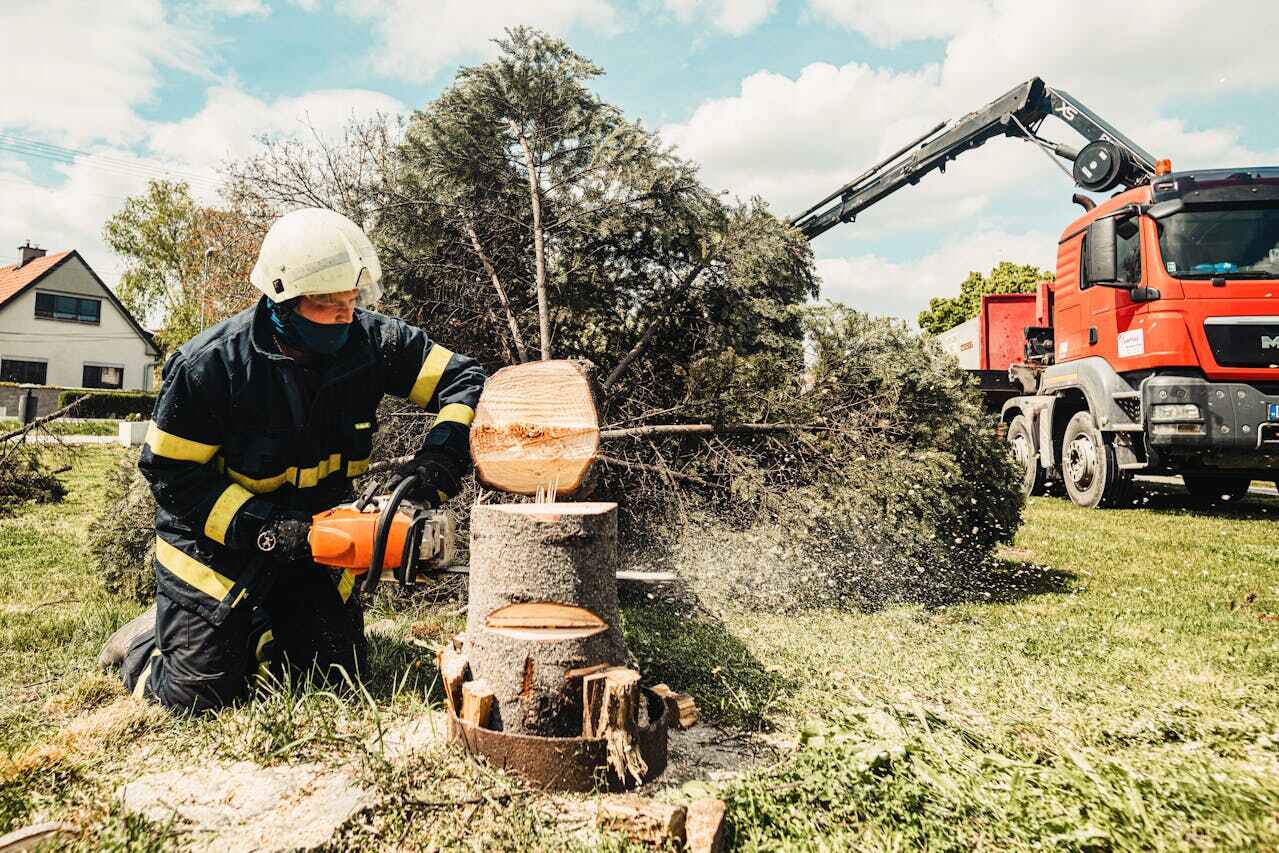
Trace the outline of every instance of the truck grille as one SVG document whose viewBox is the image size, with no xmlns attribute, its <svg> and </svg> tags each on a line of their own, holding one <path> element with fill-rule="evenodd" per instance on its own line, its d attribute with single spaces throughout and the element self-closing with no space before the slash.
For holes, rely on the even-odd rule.
<svg viewBox="0 0 1279 853">
<path fill-rule="evenodd" d="M 1140 423 L 1141 419 L 1141 402 L 1139 398 L 1117 398 L 1115 401 L 1118 406 L 1128 417 L 1131 421 Z"/>
<path fill-rule="evenodd" d="M 1223 367 L 1245 367 L 1262 368 L 1279 366 L 1279 317 L 1215 317 L 1205 319 L 1205 333 L 1216 363 Z"/>
</svg>

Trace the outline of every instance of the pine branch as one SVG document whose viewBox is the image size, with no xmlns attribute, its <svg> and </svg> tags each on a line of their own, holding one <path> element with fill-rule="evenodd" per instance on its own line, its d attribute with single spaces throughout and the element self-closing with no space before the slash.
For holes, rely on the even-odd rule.
<svg viewBox="0 0 1279 853">
<path fill-rule="evenodd" d="M 466 233 L 470 239 L 473 248 L 489 276 L 506 316 L 507 321 L 520 362 L 524 363 L 528 361 L 528 356 L 522 334 L 514 317 L 504 287 L 501 282 L 496 270 L 482 247 L 474 227 L 467 221 L 464 226 Z"/>
</svg>

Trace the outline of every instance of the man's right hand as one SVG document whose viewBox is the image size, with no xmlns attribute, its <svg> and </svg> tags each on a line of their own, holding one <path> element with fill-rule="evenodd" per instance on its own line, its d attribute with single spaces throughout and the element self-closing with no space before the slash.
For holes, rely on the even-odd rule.
<svg viewBox="0 0 1279 853">
<path fill-rule="evenodd" d="M 302 512 L 290 510 L 276 510 L 257 536 L 256 546 L 259 551 L 278 561 L 288 562 L 312 559 L 308 538 L 311 527 L 311 516 Z"/>
</svg>

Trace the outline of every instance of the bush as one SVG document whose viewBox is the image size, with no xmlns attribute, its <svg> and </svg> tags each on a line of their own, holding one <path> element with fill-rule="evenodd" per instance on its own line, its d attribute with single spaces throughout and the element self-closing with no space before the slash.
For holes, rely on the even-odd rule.
<svg viewBox="0 0 1279 853">
<path fill-rule="evenodd" d="M 103 496 L 103 509 L 90 528 L 89 550 L 102 572 L 106 588 L 114 593 L 131 597 L 145 603 L 155 596 L 155 584 L 152 564 L 155 536 L 154 526 L 156 505 L 149 485 L 137 467 L 139 451 L 135 450 L 126 454 Z"/>
<path fill-rule="evenodd" d="M 78 400 L 82 401 L 73 413 L 75 417 L 86 418 L 109 418 L 124 419 L 131 415 L 135 415 L 141 418 L 149 418 L 154 408 L 156 396 L 143 392 L 117 391 L 99 391 L 68 390 L 60 392 L 58 399 L 59 408 L 65 407 Z"/>
<path fill-rule="evenodd" d="M 30 501 L 42 503 L 59 501 L 66 495 L 66 488 L 45 465 L 38 450 L 23 444 L 11 444 L 6 447 L 0 444 L 0 517 L 11 514 L 20 504 Z"/>
</svg>

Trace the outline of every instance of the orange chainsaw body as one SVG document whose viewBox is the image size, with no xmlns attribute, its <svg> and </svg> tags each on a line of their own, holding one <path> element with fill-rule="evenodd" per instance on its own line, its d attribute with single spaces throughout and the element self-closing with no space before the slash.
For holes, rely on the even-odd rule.
<svg viewBox="0 0 1279 853">
<path fill-rule="evenodd" d="M 362 574 L 370 568 L 376 531 L 382 512 L 359 510 L 350 505 L 343 505 L 314 516 L 309 541 L 314 561 L 323 565 L 344 568 L 355 574 Z M 405 549 L 405 544 L 412 521 L 411 515 L 396 511 L 389 530 L 383 565 L 384 570 L 399 568 Z"/>
</svg>

